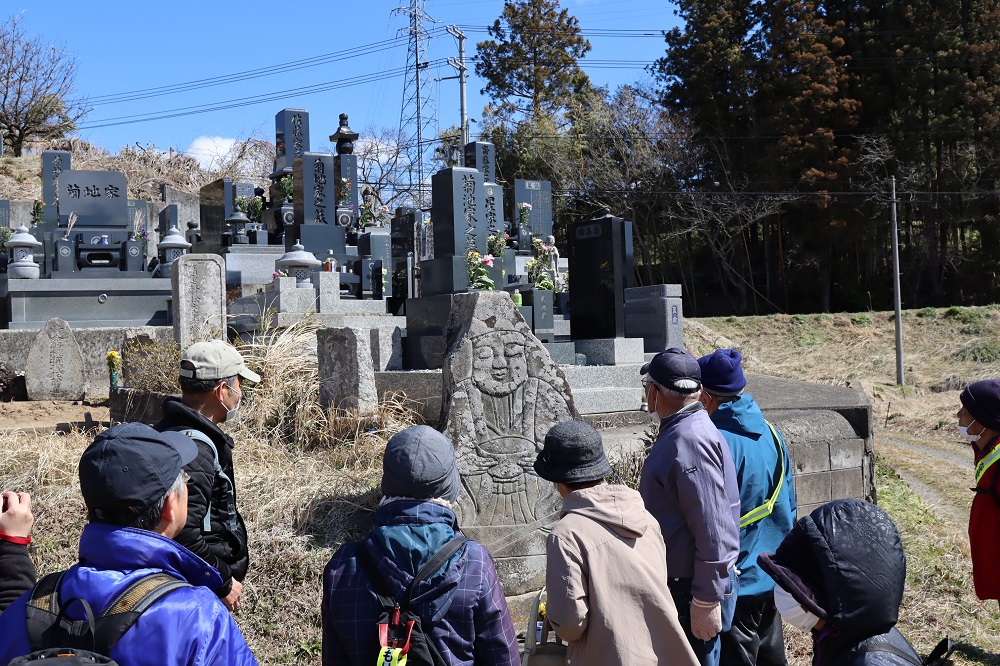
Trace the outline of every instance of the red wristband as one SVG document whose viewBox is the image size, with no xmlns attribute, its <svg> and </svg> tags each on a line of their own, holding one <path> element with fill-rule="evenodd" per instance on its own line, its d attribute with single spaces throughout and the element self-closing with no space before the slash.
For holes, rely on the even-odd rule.
<svg viewBox="0 0 1000 666">
<path fill-rule="evenodd" d="M 6 541 L 20 545 L 29 545 L 32 540 L 30 536 L 24 537 L 20 537 L 8 535 L 0 531 L 0 540 Z"/>
</svg>

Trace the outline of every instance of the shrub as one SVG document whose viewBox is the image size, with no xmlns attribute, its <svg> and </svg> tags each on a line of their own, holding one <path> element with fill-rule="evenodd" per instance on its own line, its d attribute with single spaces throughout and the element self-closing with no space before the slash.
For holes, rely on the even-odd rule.
<svg viewBox="0 0 1000 666">
<path fill-rule="evenodd" d="M 938 315 L 937 309 L 932 307 L 925 307 L 917 312 L 916 316 L 921 318 L 928 319 L 936 319 Z"/>
<path fill-rule="evenodd" d="M 965 307 L 959 306 L 951 306 L 944 313 L 944 317 L 953 319 L 963 324 L 977 324 L 989 317 L 988 313 L 978 308 Z"/>
<path fill-rule="evenodd" d="M 953 359 L 961 361 L 968 361 L 982 363 L 990 363 L 1000 361 L 1000 343 L 994 342 L 973 341 L 962 348 L 953 354 Z"/>
<path fill-rule="evenodd" d="M 857 314 L 852 316 L 851 316 L 850 320 L 852 324 L 859 326 L 871 326 L 873 322 L 871 316 L 867 314 Z"/>
</svg>

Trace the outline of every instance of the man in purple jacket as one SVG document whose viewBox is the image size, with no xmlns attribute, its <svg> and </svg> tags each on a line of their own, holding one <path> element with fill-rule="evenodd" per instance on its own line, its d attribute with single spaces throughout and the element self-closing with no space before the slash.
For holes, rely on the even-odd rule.
<svg viewBox="0 0 1000 666">
<path fill-rule="evenodd" d="M 420 425 L 401 431 L 388 441 L 383 461 L 382 502 L 375 514 L 375 526 L 362 541 L 345 543 L 334 555 L 324 571 L 322 608 L 324 665 L 372 666 L 380 655 L 379 619 L 383 609 L 375 590 L 399 602 L 424 564 L 460 534 L 456 516 L 450 507 L 459 494 L 460 484 L 453 446 L 444 435 L 430 427 Z M 490 552 L 480 544 L 469 539 L 437 570 L 415 586 L 410 607 L 420 618 L 423 632 L 449 666 L 519 666 L 518 642 Z"/>
<path fill-rule="evenodd" d="M 647 509 L 660 524 L 667 552 L 668 585 L 674 598 L 681 623 L 702 666 L 719 666 L 720 632 L 730 629 L 738 591 L 735 565 L 739 552 L 740 501 L 733 459 L 726 441 L 713 424 L 700 401 L 701 373 L 696 359 L 684 349 L 670 348 L 658 354 L 641 369 L 648 408 L 660 421 L 659 434 L 642 468 L 639 490 Z"/>
</svg>

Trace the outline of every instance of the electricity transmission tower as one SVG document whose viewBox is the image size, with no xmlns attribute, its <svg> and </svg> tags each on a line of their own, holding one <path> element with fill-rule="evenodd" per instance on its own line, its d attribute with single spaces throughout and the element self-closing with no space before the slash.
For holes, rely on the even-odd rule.
<svg viewBox="0 0 1000 666">
<path fill-rule="evenodd" d="M 408 6 L 395 9 L 392 13 L 405 15 L 409 25 L 402 30 L 408 37 L 407 62 L 400 118 L 400 139 L 407 156 L 410 192 L 416 206 L 425 207 L 429 202 L 429 183 L 425 182 L 432 172 L 431 158 L 433 154 L 432 145 L 436 136 L 433 89 L 427 56 L 428 33 L 423 24 L 434 21 L 424 12 L 424 0 L 410 0 Z"/>
</svg>

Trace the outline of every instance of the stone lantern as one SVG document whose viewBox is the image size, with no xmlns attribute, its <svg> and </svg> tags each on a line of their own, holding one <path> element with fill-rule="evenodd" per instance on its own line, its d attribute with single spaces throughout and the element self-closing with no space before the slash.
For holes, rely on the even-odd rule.
<svg viewBox="0 0 1000 666">
<path fill-rule="evenodd" d="M 43 244 L 32 235 L 26 227 L 22 225 L 17 229 L 15 234 L 6 242 L 8 253 L 8 263 L 7 274 L 9 279 L 38 279 L 40 275 L 40 268 L 35 262 L 33 257 L 34 251 L 41 248 Z"/>
<path fill-rule="evenodd" d="M 287 252 L 275 262 L 275 269 L 297 279 L 297 287 L 305 287 L 312 288 L 311 276 L 313 272 L 321 266 L 321 262 L 317 259 L 313 253 L 306 251 L 301 244 L 295 244 L 291 251 Z"/>
<path fill-rule="evenodd" d="M 235 244 L 248 244 L 249 240 L 246 231 L 246 226 L 251 223 L 249 219 L 239 208 L 235 208 L 234 212 L 225 220 L 226 224 L 229 228 L 232 235 L 232 242 Z"/>
<path fill-rule="evenodd" d="M 192 244 L 187 242 L 177 227 L 171 227 L 165 236 L 161 239 L 157 245 L 157 252 L 159 263 L 157 270 L 157 276 L 162 277 L 170 277 L 172 273 L 173 263 L 179 258 L 184 255 L 187 250 L 191 248 Z"/>
</svg>

